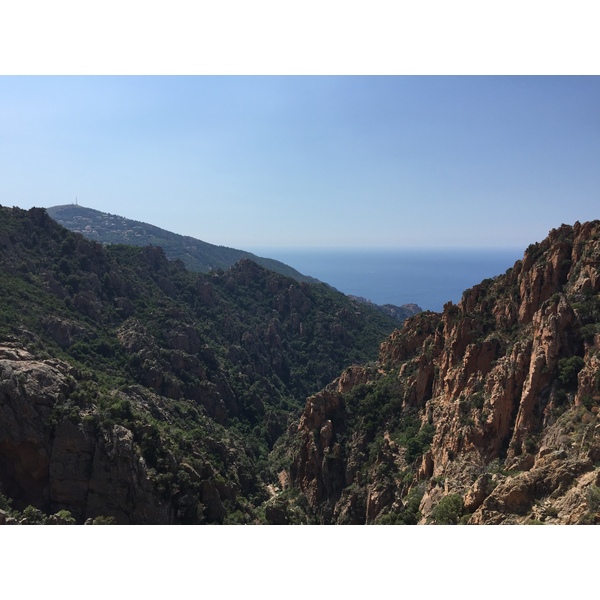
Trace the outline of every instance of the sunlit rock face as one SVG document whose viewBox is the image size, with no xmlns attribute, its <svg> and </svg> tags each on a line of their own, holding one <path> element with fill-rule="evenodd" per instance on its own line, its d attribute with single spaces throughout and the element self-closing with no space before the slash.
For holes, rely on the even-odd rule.
<svg viewBox="0 0 600 600">
<path fill-rule="evenodd" d="M 504 274 L 466 290 L 459 305 L 447 304 L 441 314 L 426 312 L 411 318 L 382 344 L 378 365 L 367 374 L 359 369 L 348 370 L 320 396 L 309 399 L 296 436 L 302 445 L 292 469 L 292 482 L 304 495 L 322 522 L 393 522 L 394 515 L 402 515 L 413 492 L 420 490 L 419 522 L 429 523 L 441 518 L 444 497 L 456 497 L 463 523 L 523 523 L 527 522 L 594 523 L 600 518 L 599 468 L 600 448 L 600 221 L 553 229 L 543 242 L 531 245 L 517 263 Z M 410 447 L 398 416 L 412 411 L 417 413 L 422 431 L 432 431 L 429 443 L 406 464 Z M 375 411 L 359 419 L 367 409 L 352 399 L 353 388 L 360 384 L 374 391 L 363 393 L 365 403 L 371 402 L 385 381 L 392 385 L 397 399 L 383 397 L 379 410 L 386 412 L 395 400 L 396 411 L 379 419 Z M 378 422 L 375 433 L 363 429 L 368 418 Z M 340 486 L 341 474 L 346 474 L 345 485 Z"/>
</svg>

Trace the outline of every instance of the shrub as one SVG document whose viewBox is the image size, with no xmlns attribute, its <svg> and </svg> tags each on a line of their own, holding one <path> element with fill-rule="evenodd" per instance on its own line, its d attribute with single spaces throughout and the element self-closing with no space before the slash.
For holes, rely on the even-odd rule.
<svg viewBox="0 0 600 600">
<path fill-rule="evenodd" d="M 572 356 L 574 357 L 560 359 L 558 364 L 559 373 L 558 378 L 565 388 L 573 390 L 577 388 L 577 376 L 583 367 L 584 366 L 584 362 L 582 358 L 578 356 Z"/>
<path fill-rule="evenodd" d="M 424 494 L 424 486 L 416 487 L 410 492 L 405 500 L 401 514 L 402 522 L 407 525 L 416 525 L 421 518 L 421 514 L 419 510 L 421 500 Z"/>
<path fill-rule="evenodd" d="M 100 515 L 93 519 L 93 525 L 115 525 L 116 521 L 114 517 L 110 516 L 104 516 Z"/>
<path fill-rule="evenodd" d="M 580 334 L 583 340 L 589 343 L 593 343 L 595 335 L 599 332 L 599 327 L 597 323 L 592 323 L 587 325 L 582 326 L 580 330 Z"/>
<path fill-rule="evenodd" d="M 72 514 L 67 510 L 61 510 L 55 514 L 55 516 L 60 523 L 63 524 L 75 524 L 76 522 L 75 518 L 73 518 Z"/>
<path fill-rule="evenodd" d="M 527 437 L 524 442 L 524 446 L 525 450 L 528 454 L 534 454 L 537 448 L 536 442 L 535 439 L 531 438 L 532 437 Z"/>
<path fill-rule="evenodd" d="M 433 510 L 431 515 L 435 522 L 435 524 L 448 525 L 453 524 L 453 525 L 457 524 L 462 514 L 464 507 L 462 497 L 458 494 L 450 494 L 445 496 Z"/>
<path fill-rule="evenodd" d="M 46 518 L 44 514 L 38 509 L 30 505 L 24 509 L 22 514 L 23 518 L 22 524 L 35 525 L 46 524 Z"/>
<path fill-rule="evenodd" d="M 13 511 L 13 510 L 11 505 L 13 500 L 7 497 L 2 494 L 0 494 L 0 510 L 2 510 L 12 515 Z"/>
<path fill-rule="evenodd" d="M 435 432 L 435 427 L 431 424 L 425 422 L 414 438 L 408 439 L 406 447 L 407 447 L 407 458 L 409 462 L 414 460 L 420 456 L 428 450 Z"/>
<path fill-rule="evenodd" d="M 592 410 L 590 409 L 594 406 L 595 402 L 593 397 L 589 395 L 585 395 L 581 397 L 581 404 L 588 410 Z"/>
<path fill-rule="evenodd" d="M 472 406 L 478 409 L 482 408 L 484 404 L 484 397 L 482 392 L 476 392 L 472 394 L 471 398 L 471 402 Z"/>
<path fill-rule="evenodd" d="M 588 490 L 587 497 L 587 501 L 590 511 L 598 511 L 600 508 L 600 487 L 596 486 L 597 485 L 592 485 Z"/>
</svg>

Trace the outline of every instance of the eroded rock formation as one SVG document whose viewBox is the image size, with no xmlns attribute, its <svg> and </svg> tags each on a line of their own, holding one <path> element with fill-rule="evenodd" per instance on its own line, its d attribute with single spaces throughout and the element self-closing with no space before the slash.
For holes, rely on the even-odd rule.
<svg viewBox="0 0 600 600">
<path fill-rule="evenodd" d="M 368 374 L 358 368 L 348 369 L 335 383 L 309 400 L 295 436 L 301 450 L 292 458 L 292 486 L 306 498 L 319 522 L 392 522 L 418 489 L 420 522 L 441 522 L 445 497 L 460 496 L 462 522 L 477 523 L 569 522 L 598 522 L 600 507 L 600 422 L 598 418 L 600 399 L 600 221 L 553 229 L 543 243 L 531 245 L 512 269 L 465 292 L 459 305 L 447 304 L 442 314 L 422 313 L 410 319 L 382 344 L 378 363 Z M 411 414 L 417 414 L 423 445 L 402 419 Z M 394 393 L 382 394 L 384 384 Z M 357 396 L 355 386 L 365 388 Z"/>
<path fill-rule="evenodd" d="M 74 422 L 68 419 L 69 404 L 66 399 L 75 389 L 74 371 L 68 364 L 55 360 L 36 361 L 32 355 L 15 345 L 0 347 L 0 473 L 4 494 L 14 499 L 19 506 L 34 505 L 48 513 L 67 509 L 78 521 L 109 514 L 121 523 L 168 523 L 173 521 L 172 506 L 161 499 L 150 479 L 146 463 L 133 446 L 133 433 L 121 425 L 99 428 L 94 419 L 84 417 Z"/>
</svg>

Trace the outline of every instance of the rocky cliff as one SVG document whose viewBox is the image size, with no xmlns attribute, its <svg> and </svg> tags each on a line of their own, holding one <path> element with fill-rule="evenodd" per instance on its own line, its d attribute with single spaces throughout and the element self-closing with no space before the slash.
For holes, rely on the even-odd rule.
<svg viewBox="0 0 600 600">
<path fill-rule="evenodd" d="M 118 522 L 166 523 L 173 522 L 172 503 L 160 498 L 151 482 L 146 464 L 140 453 L 135 450 L 133 432 L 119 424 L 101 427 L 91 411 L 80 419 L 66 416 L 67 400 L 76 390 L 73 368 L 64 362 L 56 360 L 36 360 L 31 354 L 15 345 L 0 345 L 0 472 L 2 476 L 2 493 L 16 500 L 21 505 L 33 505 L 46 512 L 67 511 L 77 520 L 109 514 Z"/>
<path fill-rule="evenodd" d="M 553 229 L 542 243 L 531 245 L 511 270 L 465 291 L 459 305 L 447 304 L 442 313 L 423 313 L 411 318 L 382 344 L 378 362 L 372 368 L 356 367 L 347 370 L 323 391 L 309 398 L 299 423 L 290 430 L 289 464 L 282 493 L 290 508 L 301 502 L 310 521 L 328 523 L 596 523 L 600 518 L 600 250 L 600 221 Z"/>
</svg>

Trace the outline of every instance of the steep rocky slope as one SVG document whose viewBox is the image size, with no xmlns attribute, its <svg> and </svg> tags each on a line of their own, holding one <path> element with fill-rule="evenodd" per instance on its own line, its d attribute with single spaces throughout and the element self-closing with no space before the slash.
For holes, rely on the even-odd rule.
<svg viewBox="0 0 600 600">
<path fill-rule="evenodd" d="M 231 523 L 598 523 L 600 516 L 600 221 L 559 227 L 541 243 L 531 245 L 512 269 L 465 292 L 459 305 L 447 304 L 442 313 L 419 313 L 385 339 L 374 362 L 376 348 L 393 327 L 393 320 L 324 286 L 298 283 L 245 260 L 230 270 L 201 275 L 190 273 L 179 262 L 169 262 L 159 248 L 103 247 L 57 226 L 43 210 L 0 209 L 0 522 Z"/>
<path fill-rule="evenodd" d="M 216 270 L 206 275 L 188 272 L 181 263 L 168 261 L 160 248 L 96 244 L 61 227 L 41 209 L 24 210 L 0 208 L 0 508 L 4 521 L 15 518 L 16 511 L 31 519 L 36 510 L 47 515 L 63 511 L 77 521 L 112 518 L 120 523 L 195 523 L 262 522 L 270 473 L 267 453 L 309 394 L 318 390 L 347 363 L 375 358 L 380 340 L 395 328 L 394 320 L 367 306 L 358 305 L 322 284 L 299 283 L 245 259 L 227 271 Z"/>
<path fill-rule="evenodd" d="M 77 373 L 69 364 L 56 360 L 38 360 L 15 344 L 0 346 L 0 466 L 2 493 L 20 503 L 57 511 L 66 509 L 79 521 L 88 516 L 110 515 L 119 522 L 166 523 L 173 521 L 173 503 L 158 495 L 150 477 L 148 466 L 141 454 L 135 451 L 134 436 L 131 430 L 119 424 L 101 427 L 90 406 L 83 415 L 72 406 L 70 415 L 59 414 L 67 410 L 66 399 L 75 395 Z"/>
<path fill-rule="evenodd" d="M 280 492 L 275 500 L 281 514 L 321 523 L 597 523 L 600 515 L 600 221 L 553 229 L 545 241 L 529 246 L 522 259 L 504 274 L 467 290 L 458 306 L 448 302 L 442 313 L 423 313 L 411 318 L 382 344 L 378 362 L 371 367 L 351 367 L 319 393 L 309 398 L 300 421 L 290 428 L 287 441 L 275 450 L 280 453 Z"/>
</svg>

